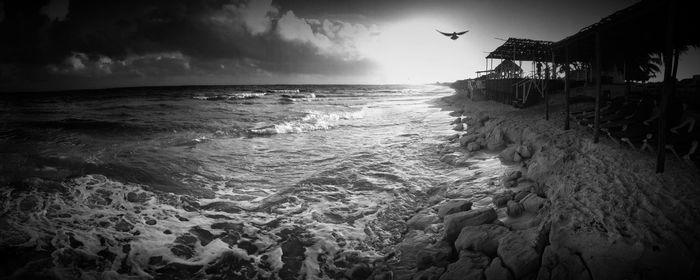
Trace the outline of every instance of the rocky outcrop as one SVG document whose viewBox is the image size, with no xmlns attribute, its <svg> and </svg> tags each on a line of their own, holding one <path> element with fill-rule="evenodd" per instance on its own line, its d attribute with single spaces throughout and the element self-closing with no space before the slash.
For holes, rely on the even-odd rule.
<svg viewBox="0 0 700 280">
<path fill-rule="evenodd" d="M 477 142 L 472 142 L 467 145 L 467 151 L 471 152 L 480 150 L 481 148 L 481 144 Z"/>
<path fill-rule="evenodd" d="M 420 271 L 415 275 L 414 275 L 412 279 L 417 280 L 438 280 L 445 271 L 445 267 L 436 267 L 434 266 L 427 269 Z"/>
<path fill-rule="evenodd" d="M 538 196 L 534 193 L 530 193 L 520 200 L 520 201 L 525 211 L 536 213 L 541 209 L 547 200 Z"/>
<path fill-rule="evenodd" d="M 511 191 L 510 190 L 506 190 L 506 191 L 500 193 L 493 196 L 493 201 L 494 205 L 498 208 L 506 207 L 508 201 L 512 200 L 515 194 Z"/>
<path fill-rule="evenodd" d="M 425 230 L 427 227 L 440 221 L 440 217 L 428 209 L 426 209 L 416 214 L 408 220 L 407 219 L 406 225 L 409 230 Z"/>
<path fill-rule="evenodd" d="M 529 231 L 514 231 L 508 233 L 500 239 L 499 245 L 497 251 L 498 256 L 502 261 L 504 266 L 513 272 L 513 276 L 517 279 L 520 279 L 531 274 L 536 274 L 539 267 L 540 256 L 534 247 L 535 243 L 533 233 Z"/>
<path fill-rule="evenodd" d="M 452 243 L 456 240 L 460 233 L 462 228 L 466 226 L 475 226 L 492 222 L 497 219 L 497 215 L 493 208 L 481 208 L 479 209 L 473 209 L 468 211 L 455 213 L 445 216 L 444 221 L 445 234 L 444 239 L 450 243 Z"/>
<path fill-rule="evenodd" d="M 532 155 L 529 148 L 525 145 L 510 145 L 499 153 L 499 157 L 503 162 L 510 163 L 518 163 L 524 160 L 531 158 Z"/>
<path fill-rule="evenodd" d="M 521 216 L 524 210 L 524 209 L 523 205 L 518 202 L 517 202 L 513 200 L 507 202 L 507 208 L 506 212 L 509 217 L 511 217 L 515 218 Z"/>
<path fill-rule="evenodd" d="M 459 260 L 449 265 L 446 272 L 440 277 L 440 280 L 479 280 L 484 279 L 484 271 L 488 266 L 489 262 L 489 258 L 483 254 L 475 252 L 465 251 L 460 251 Z"/>
<path fill-rule="evenodd" d="M 510 231 L 507 228 L 499 225 L 491 224 L 483 224 L 485 225 L 473 226 L 467 226 L 463 228 L 454 244 L 457 251 L 466 250 L 481 252 L 489 256 L 496 256 L 500 238 Z"/>
<path fill-rule="evenodd" d="M 496 257 L 492 261 L 490 265 L 486 269 L 484 272 L 486 280 L 514 280 L 512 273 L 505 267 L 504 267 L 502 262 L 500 258 Z M 570 279 L 568 278 L 551 278 L 554 279 Z"/>
<path fill-rule="evenodd" d="M 417 257 L 416 267 L 420 270 L 425 269 L 432 266 L 443 267 L 447 266 L 449 264 L 449 260 L 453 253 L 453 248 L 451 244 L 445 241 L 441 241 L 430 245 L 422 249 L 418 252 Z"/>
<path fill-rule="evenodd" d="M 432 240 L 430 236 L 422 231 L 416 230 L 411 230 L 405 235 L 401 243 L 396 244 L 397 250 L 400 254 L 400 260 L 397 266 L 401 268 L 411 268 L 415 267 L 418 259 L 418 253 L 422 250 L 430 245 Z"/>
<path fill-rule="evenodd" d="M 443 218 L 447 215 L 459 212 L 467 211 L 471 209 L 472 202 L 462 199 L 457 199 L 448 201 L 439 207 L 438 212 L 438 217 Z"/>
<path fill-rule="evenodd" d="M 477 134 L 472 133 L 468 133 L 463 135 L 459 138 L 459 141 L 460 145 L 465 147 L 469 144 L 473 142 L 475 142 L 479 139 L 479 135 Z"/>
</svg>

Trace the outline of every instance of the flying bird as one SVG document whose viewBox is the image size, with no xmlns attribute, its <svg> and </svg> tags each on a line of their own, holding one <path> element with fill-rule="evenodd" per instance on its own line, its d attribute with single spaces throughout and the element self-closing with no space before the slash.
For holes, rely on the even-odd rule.
<svg viewBox="0 0 700 280">
<path fill-rule="evenodd" d="M 455 40 L 459 38 L 459 35 L 462 35 L 468 32 L 469 32 L 469 30 L 461 32 L 457 33 L 459 32 L 448 33 L 442 32 L 436 29 L 436 31 L 444 35 L 449 37 L 453 40 Z"/>
</svg>

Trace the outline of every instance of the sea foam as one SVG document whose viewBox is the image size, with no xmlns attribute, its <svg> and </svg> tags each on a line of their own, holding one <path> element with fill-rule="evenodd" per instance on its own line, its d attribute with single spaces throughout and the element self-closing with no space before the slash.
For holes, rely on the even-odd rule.
<svg viewBox="0 0 700 280">
<path fill-rule="evenodd" d="M 333 112 L 307 111 L 305 116 L 298 120 L 282 122 L 277 124 L 250 129 L 250 133 L 256 135 L 268 135 L 294 133 L 300 133 L 319 130 L 327 130 L 341 124 L 340 122 L 344 120 L 360 119 L 364 117 L 367 110 L 365 106 L 361 110 L 352 112 Z"/>
</svg>

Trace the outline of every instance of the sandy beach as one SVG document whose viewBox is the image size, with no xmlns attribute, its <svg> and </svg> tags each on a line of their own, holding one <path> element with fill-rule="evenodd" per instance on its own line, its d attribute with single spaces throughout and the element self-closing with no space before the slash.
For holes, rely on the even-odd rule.
<svg viewBox="0 0 700 280">
<path fill-rule="evenodd" d="M 553 98 L 551 121 L 544 120 L 544 105 L 521 109 L 490 101 L 472 101 L 458 94 L 440 100 L 456 119 L 448 121 L 459 133 L 446 140 L 438 155 L 445 162 L 471 170 L 482 177 L 480 184 L 499 188 L 490 199 L 476 198 L 472 195 L 461 197 L 450 189 L 438 190 L 430 200 L 435 203 L 408 220 L 410 230 L 397 247 L 402 254 L 401 260 L 392 268 L 396 279 L 690 279 L 698 273 L 697 262 L 700 251 L 700 213 L 698 206 L 700 191 L 696 186 L 700 179 L 696 166 L 674 158 L 668 160 L 666 173 L 654 173 L 654 154 L 635 151 L 606 140 L 594 145 L 591 133 L 576 125 L 567 131 L 563 130 L 563 98 Z M 478 163 L 485 155 L 497 155 L 506 168 L 479 170 Z"/>
</svg>

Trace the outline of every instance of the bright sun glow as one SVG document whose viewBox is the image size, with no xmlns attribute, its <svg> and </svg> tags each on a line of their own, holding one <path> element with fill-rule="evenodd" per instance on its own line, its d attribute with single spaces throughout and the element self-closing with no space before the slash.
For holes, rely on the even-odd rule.
<svg viewBox="0 0 700 280">
<path fill-rule="evenodd" d="M 475 63 L 475 61 L 470 61 L 466 54 L 481 52 L 471 48 L 470 42 L 470 33 L 465 34 L 457 40 L 453 40 L 438 33 L 435 29 L 440 29 L 445 32 L 462 31 L 456 29 L 463 29 L 468 27 L 456 27 L 450 24 L 446 24 L 435 19 L 419 18 L 412 18 L 381 27 L 381 34 L 366 44 L 364 50 L 368 57 L 379 64 L 378 82 L 383 83 L 398 83 L 402 84 L 429 83 L 439 81 L 453 81 L 467 76 L 466 70 L 469 63 Z"/>
</svg>

